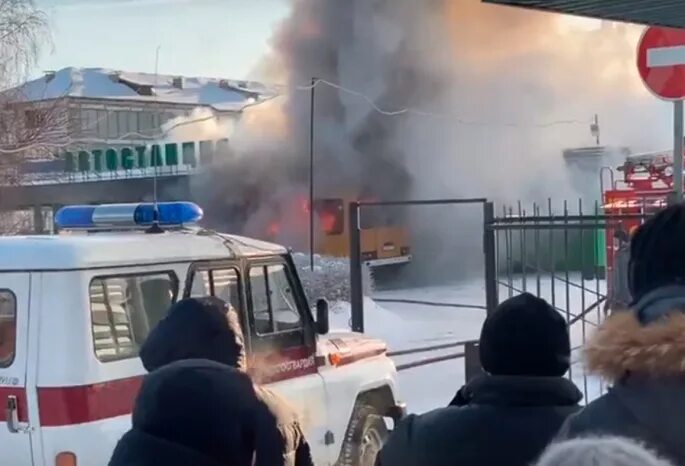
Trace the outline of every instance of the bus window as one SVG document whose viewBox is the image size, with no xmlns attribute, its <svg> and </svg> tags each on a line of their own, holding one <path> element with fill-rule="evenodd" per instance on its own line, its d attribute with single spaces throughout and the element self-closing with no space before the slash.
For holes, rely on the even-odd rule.
<svg viewBox="0 0 685 466">
<path fill-rule="evenodd" d="M 392 207 L 385 206 L 381 207 L 368 207 L 362 210 L 360 217 L 360 227 L 364 230 L 386 227 L 391 227 L 400 225 L 400 212 L 397 207 Z"/>
<path fill-rule="evenodd" d="M 344 231 L 344 207 L 342 199 L 326 199 L 324 200 L 317 200 L 315 203 L 315 211 L 317 214 L 322 230 L 328 235 L 341 235 Z"/>
</svg>

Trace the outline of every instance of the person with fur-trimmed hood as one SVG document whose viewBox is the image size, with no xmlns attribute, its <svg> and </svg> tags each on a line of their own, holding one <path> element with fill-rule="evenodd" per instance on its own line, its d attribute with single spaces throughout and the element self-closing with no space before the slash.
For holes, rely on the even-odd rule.
<svg viewBox="0 0 685 466">
<path fill-rule="evenodd" d="M 609 380 L 614 385 L 606 394 L 589 404 L 584 410 L 568 419 L 558 436 L 562 439 L 596 434 L 617 435 L 636 439 L 677 464 L 685 464 L 685 443 L 682 438 L 685 427 L 685 205 L 679 204 L 668 208 L 654 216 L 638 229 L 632 240 L 630 253 L 629 284 L 633 300 L 629 312 L 618 312 L 608 318 L 586 345 L 585 354 L 588 370 Z"/>
<path fill-rule="evenodd" d="M 213 297 L 183 299 L 173 305 L 167 314 L 149 334 L 140 351 L 140 357 L 146 371 L 153 372 L 177 361 L 196 359 L 210 360 L 236 369 L 244 373 L 248 370 L 242 330 L 237 312 L 221 299 Z M 270 463 L 291 466 L 313 466 L 309 444 L 305 438 L 299 417 L 291 405 L 276 393 L 255 383 L 254 390 L 257 396 L 268 408 L 280 432 L 279 442 L 272 442 L 273 458 L 280 456 L 282 461 Z"/>
</svg>

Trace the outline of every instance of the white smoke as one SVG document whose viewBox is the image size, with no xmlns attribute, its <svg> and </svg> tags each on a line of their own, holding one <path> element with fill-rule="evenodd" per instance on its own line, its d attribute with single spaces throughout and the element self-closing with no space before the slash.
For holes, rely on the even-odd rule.
<svg viewBox="0 0 685 466">
<path fill-rule="evenodd" d="M 220 114 L 206 107 L 199 107 L 194 109 L 188 116 L 181 116 L 171 119 L 164 124 L 161 129 L 165 140 L 169 142 L 202 141 L 200 140 L 219 140 L 233 135 L 239 116 L 232 114 Z"/>
</svg>

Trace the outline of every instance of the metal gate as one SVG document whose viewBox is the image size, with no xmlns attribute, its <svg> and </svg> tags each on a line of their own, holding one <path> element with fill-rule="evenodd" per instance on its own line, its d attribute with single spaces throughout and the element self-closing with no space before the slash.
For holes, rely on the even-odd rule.
<svg viewBox="0 0 685 466">
<path fill-rule="evenodd" d="M 364 307 L 362 287 L 362 265 L 360 229 L 362 210 L 389 207 L 478 205 L 483 207 L 483 217 L 487 225 L 493 217 L 493 205 L 484 198 L 462 198 L 458 199 L 401 200 L 393 201 L 359 202 L 350 202 L 348 207 L 350 251 L 350 299 L 352 311 L 351 316 L 352 331 L 364 332 Z M 489 271 L 486 266 L 485 270 L 486 278 L 486 309 L 493 309 L 497 302 L 489 302 L 492 298 L 496 299 L 496 292 L 488 292 L 488 287 L 495 287 L 493 280 L 487 280 Z M 494 251 L 494 244 L 484 244 L 483 249 L 487 256 L 487 251 Z M 493 239 L 492 235 L 483 237 L 484 243 Z"/>
<path fill-rule="evenodd" d="M 492 247 L 491 251 L 485 251 L 486 265 L 486 280 L 494 281 L 485 290 L 493 295 L 488 298 L 488 304 L 526 292 L 545 299 L 566 318 L 570 329 L 572 348 L 572 361 L 568 376 L 582 390 L 586 403 L 606 391 L 603 381 L 585 372 L 583 365 L 582 348 L 587 339 L 607 315 L 607 277 L 614 273 L 612 263 L 606 261 L 608 250 L 615 247 L 613 233 L 625 221 L 643 221 L 648 214 L 604 215 L 597 203 L 585 209 L 581 200 L 572 205 L 568 202 L 555 206 L 550 199 L 545 205 L 532 204 L 528 210 L 520 203 L 515 207 L 503 207 L 497 214 L 484 222 L 485 248 Z"/>
</svg>

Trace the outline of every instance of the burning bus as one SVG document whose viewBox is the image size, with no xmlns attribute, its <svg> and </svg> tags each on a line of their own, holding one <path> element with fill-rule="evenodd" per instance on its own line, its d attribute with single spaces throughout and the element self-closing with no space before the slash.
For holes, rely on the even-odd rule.
<svg viewBox="0 0 685 466">
<path fill-rule="evenodd" d="M 370 267 L 375 267 L 408 264 L 412 259 L 408 230 L 402 221 L 401 212 L 388 208 L 383 209 L 368 209 L 360 216 L 362 260 Z M 350 252 L 348 204 L 357 198 L 348 195 L 314 200 L 314 253 L 335 257 L 349 257 Z M 308 199 L 303 196 L 295 196 L 290 201 L 274 200 L 266 210 L 268 221 L 254 232 L 255 228 L 248 229 L 269 241 L 284 240 L 301 250 L 308 250 L 309 226 L 310 213 Z"/>
</svg>

